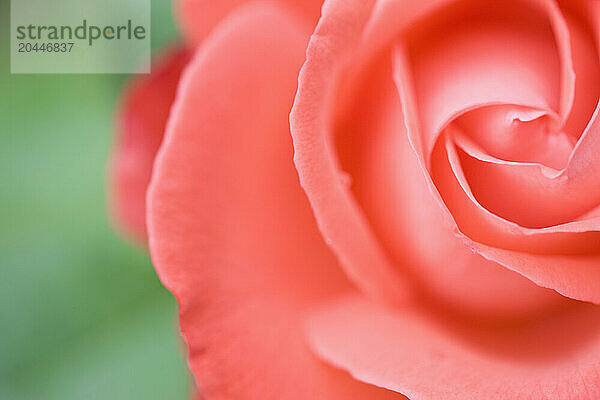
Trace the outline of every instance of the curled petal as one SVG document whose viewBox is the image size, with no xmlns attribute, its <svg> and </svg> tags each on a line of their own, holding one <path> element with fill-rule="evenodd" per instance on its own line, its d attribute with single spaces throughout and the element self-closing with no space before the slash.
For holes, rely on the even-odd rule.
<svg viewBox="0 0 600 400">
<path fill-rule="evenodd" d="M 456 130 L 454 137 L 459 148 L 459 156 L 453 161 L 456 169 L 462 168 L 465 176 L 464 187 L 466 191 L 472 190 L 476 199 L 492 212 L 509 220 L 531 228 L 551 227 L 544 231 L 566 231 L 559 225 L 569 224 L 572 231 L 577 225 L 581 233 L 590 230 L 596 231 L 600 230 L 600 225 L 587 223 L 571 223 L 578 217 L 586 213 L 600 203 L 600 191 L 596 189 L 593 162 L 585 162 L 592 168 L 578 172 L 557 171 L 536 163 L 515 163 L 489 157 Z M 535 228 L 528 231 L 535 233 Z"/>
<path fill-rule="evenodd" d="M 564 199 L 556 195 L 556 187 L 544 183 L 545 167 L 537 164 L 510 163 L 494 159 L 482 154 L 467 140 L 454 130 L 448 129 L 444 141 L 434 150 L 432 168 L 432 178 L 444 201 L 461 231 L 475 240 L 502 248 L 542 254 L 581 254 L 598 253 L 597 243 L 600 238 L 600 226 L 597 217 L 563 224 L 543 229 L 526 228 L 502 218 L 491 212 L 478 201 L 478 199 L 490 200 L 484 205 L 505 204 L 501 201 L 514 206 L 513 213 L 523 208 L 523 203 L 527 203 L 526 197 L 539 198 L 545 196 L 558 198 L 559 204 L 565 204 L 572 195 L 567 191 L 563 191 Z M 487 161 L 491 165 L 502 165 L 513 168 L 508 178 L 483 167 Z M 506 189 L 506 181 L 516 177 L 524 188 L 519 190 L 513 186 L 511 190 L 497 191 L 495 185 Z M 452 141 L 452 136 L 458 136 L 458 142 L 461 147 L 457 149 Z M 541 210 L 533 209 L 541 213 L 546 202 L 541 199 L 538 206 Z M 493 192 L 496 196 L 485 197 L 484 189 Z M 472 191 L 473 184 L 477 185 L 477 192 Z M 473 166 L 474 160 L 483 164 Z M 465 173 L 464 166 L 468 168 Z"/>
<path fill-rule="evenodd" d="M 479 108 L 463 115 L 452 123 L 460 128 L 466 136 L 470 140 L 486 154 L 492 157 L 517 163 L 533 163 L 540 164 L 555 170 L 559 170 L 565 167 L 574 148 L 575 140 L 572 136 L 562 131 L 550 132 L 557 122 L 553 117 L 542 110 L 508 105 L 499 105 Z"/>
<path fill-rule="evenodd" d="M 471 249 L 486 258 L 499 263 L 531 279 L 541 286 L 554 289 L 564 295 L 575 299 L 599 302 L 600 284 L 597 275 L 599 270 L 597 260 L 592 256 L 584 256 L 590 252 L 594 253 L 596 222 L 591 220 L 580 223 L 567 224 L 542 230 L 527 231 L 515 224 L 488 215 L 489 221 L 470 231 L 462 231 L 466 225 L 457 224 L 457 220 L 468 223 L 476 221 L 477 213 L 470 214 L 478 205 L 470 199 L 459 199 L 467 193 L 458 183 L 453 183 L 453 179 L 461 178 L 458 169 L 446 170 L 446 175 L 438 176 L 437 183 L 454 186 L 451 192 L 443 188 L 436 187 L 431 179 L 426 160 L 428 156 L 425 147 L 429 142 L 423 143 L 419 135 L 421 127 L 418 118 L 419 113 L 406 49 L 399 45 L 396 50 L 395 63 L 395 77 L 401 99 L 410 141 L 417 154 L 422 169 L 430 186 L 431 192 L 439 201 L 451 231 L 455 230 L 459 237 L 462 237 Z M 595 117 L 578 143 L 562 176 L 567 176 L 573 181 L 580 180 L 582 187 L 595 180 L 598 175 L 596 171 L 597 157 L 591 157 L 592 152 L 599 153 L 596 145 L 597 131 L 595 127 L 597 123 Z M 546 261 L 540 264 L 536 264 L 540 257 L 526 253 L 530 251 L 545 253 L 582 253 L 581 257 L 574 261 L 578 265 L 577 272 L 571 270 L 563 257 L 550 254 L 540 256 Z M 490 232 L 498 233 L 498 229 L 504 230 L 505 237 L 489 236 Z M 445 202 L 451 201 L 459 205 L 449 206 Z M 584 236 L 583 242 L 572 236 Z M 446 197 L 440 196 L 439 190 L 444 190 Z M 448 197 L 448 192 L 456 195 Z M 510 263 L 520 259 L 520 263 Z M 510 243 L 505 242 L 508 236 Z M 473 243 L 480 240 L 484 243 Z M 513 257 L 518 252 L 518 258 Z"/>
<path fill-rule="evenodd" d="M 332 84 L 338 77 L 336 67 L 340 67 L 345 58 L 354 52 L 374 2 L 333 0 L 325 3 L 322 17 L 309 44 L 306 61 L 300 73 L 298 91 L 290 118 L 295 154 L 294 159 L 301 183 L 313 207 L 321 232 L 351 279 L 368 294 L 386 302 L 397 302 L 404 298 L 409 290 L 405 281 L 401 280 L 394 270 L 393 264 L 380 245 L 350 191 L 330 141 L 329 120 L 331 111 L 327 106 L 334 88 Z"/>
<path fill-rule="evenodd" d="M 500 264 L 527 277 L 540 286 L 550 288 L 569 298 L 600 304 L 600 255 L 596 254 L 572 256 L 558 255 L 541 255 L 524 252 L 500 249 L 472 241 L 467 238 L 464 238 L 466 244 L 475 252 L 490 260 Z"/>
<path fill-rule="evenodd" d="M 417 122 L 420 128 L 419 134 L 426 160 L 445 126 L 460 115 L 477 107 L 495 104 L 510 104 L 534 108 L 562 115 L 568 113 L 571 96 L 570 79 L 562 78 L 568 82 L 561 88 L 561 74 L 569 78 L 572 74 L 569 47 L 561 45 L 565 40 L 556 41 L 553 28 L 563 21 L 545 17 L 542 10 L 524 6 L 535 2 L 481 4 L 481 3 L 459 2 L 409 31 L 401 46 L 406 46 L 406 63 L 414 89 Z M 569 33 L 555 27 L 559 40 Z M 561 66 L 566 63 L 566 72 Z"/>
<path fill-rule="evenodd" d="M 541 288 L 526 278 L 474 253 L 455 235 L 435 197 L 431 193 L 418 162 L 416 154 L 409 144 L 400 101 L 392 77 L 392 65 L 387 53 L 382 53 L 364 73 L 361 85 L 349 108 L 340 115 L 335 127 L 335 143 L 341 166 L 352 178 L 348 185 L 367 218 L 377 238 L 391 258 L 398 273 L 409 276 L 411 283 L 419 288 L 423 295 L 419 300 L 427 299 L 449 311 L 457 311 L 484 318 L 521 317 L 526 318 L 565 299 L 554 292 Z"/>
<path fill-rule="evenodd" d="M 310 28 L 283 7 L 258 2 L 241 8 L 224 20 L 205 41 L 184 74 L 157 162 L 149 194 L 149 229 L 152 258 L 163 283 L 173 292 L 179 302 L 181 331 L 189 347 L 189 363 L 203 395 L 211 399 L 324 399 L 399 399 L 398 394 L 358 382 L 315 359 L 303 341 L 300 317 L 306 308 L 347 287 L 347 282 L 320 236 L 293 167 L 288 117 Z"/>
</svg>

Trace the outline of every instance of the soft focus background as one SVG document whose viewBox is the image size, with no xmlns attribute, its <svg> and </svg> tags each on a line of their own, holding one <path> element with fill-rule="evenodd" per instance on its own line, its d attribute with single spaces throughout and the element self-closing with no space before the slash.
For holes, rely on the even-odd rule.
<svg viewBox="0 0 600 400">
<path fill-rule="evenodd" d="M 10 1 L 0 0 L 0 189 L 0 400 L 141 399 L 185 399 L 189 391 L 189 384 L 176 327 L 176 306 L 173 298 L 160 284 L 144 249 L 135 247 L 115 234 L 108 220 L 106 210 L 106 163 L 113 137 L 113 117 L 117 99 L 127 76 L 105 75 L 10 75 L 9 41 Z M 176 35 L 171 16 L 170 0 L 152 0 L 152 42 L 155 49 L 175 39 Z"/>
</svg>

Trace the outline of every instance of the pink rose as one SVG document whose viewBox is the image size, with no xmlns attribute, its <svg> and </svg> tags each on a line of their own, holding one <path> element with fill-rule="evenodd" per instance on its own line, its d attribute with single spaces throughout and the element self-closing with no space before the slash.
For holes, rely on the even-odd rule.
<svg viewBox="0 0 600 400">
<path fill-rule="evenodd" d="M 147 219 L 150 251 L 159 276 L 179 301 L 181 331 L 187 343 L 190 367 L 206 399 L 409 399 L 413 400 L 522 399 L 599 400 L 600 396 L 600 86 L 600 1 L 327 0 L 313 35 L 315 2 L 297 1 L 256 2 L 187 0 L 177 4 L 187 44 L 198 49 L 182 76 L 149 186 Z M 112 164 L 118 172 L 126 158 Z"/>
</svg>

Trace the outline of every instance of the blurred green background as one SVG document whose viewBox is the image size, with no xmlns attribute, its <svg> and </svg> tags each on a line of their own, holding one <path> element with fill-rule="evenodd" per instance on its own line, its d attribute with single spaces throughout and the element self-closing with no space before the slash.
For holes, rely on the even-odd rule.
<svg viewBox="0 0 600 400">
<path fill-rule="evenodd" d="M 115 105 L 127 75 L 10 75 L 9 40 L 10 1 L 0 0 L 0 38 L 0 303 L 0 400 L 137 399 L 186 399 L 189 392 L 189 379 L 181 353 L 182 348 L 177 334 L 176 305 L 173 298 L 161 285 L 144 250 L 135 247 L 116 235 L 108 221 L 106 213 L 106 162 L 112 141 Z M 176 39 L 176 31 L 173 25 L 169 0 L 152 0 L 152 44 L 155 49 Z"/>
</svg>

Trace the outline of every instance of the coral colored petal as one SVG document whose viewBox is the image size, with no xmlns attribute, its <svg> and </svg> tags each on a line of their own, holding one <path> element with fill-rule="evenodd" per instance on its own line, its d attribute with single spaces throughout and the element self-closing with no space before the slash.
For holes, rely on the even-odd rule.
<svg viewBox="0 0 600 400">
<path fill-rule="evenodd" d="M 450 121 L 473 108 L 490 104 L 504 104 L 527 105 L 551 113 L 548 107 L 559 110 L 565 118 L 572 99 L 572 71 L 570 37 L 564 20 L 552 2 L 538 2 L 546 7 L 551 21 L 548 25 L 525 16 L 511 20 L 512 10 L 505 16 L 501 9 L 495 10 L 492 20 L 501 18 L 500 31 L 510 26 L 507 21 L 515 24 L 514 33 L 524 30 L 516 36 L 503 32 L 494 39 L 494 25 L 490 20 L 482 27 L 477 23 L 483 18 L 479 14 L 470 19 L 473 26 L 465 28 L 463 24 L 458 25 L 465 31 L 452 34 L 452 28 L 444 28 L 445 19 L 453 20 L 448 9 L 436 24 L 433 32 L 417 31 L 411 34 L 409 57 L 411 74 L 414 79 L 415 108 L 412 112 L 419 112 L 420 119 L 414 123 L 421 132 L 424 148 L 419 150 L 427 162 L 439 134 Z M 473 179 L 475 196 L 482 199 L 482 204 L 501 217 L 531 228 L 546 227 L 568 222 L 597 205 L 600 198 L 595 190 L 582 197 L 582 188 L 589 188 L 595 167 L 577 177 L 567 173 L 556 177 L 547 177 L 538 169 L 527 166 L 521 167 L 537 175 L 520 173 L 520 168 L 500 163 L 488 165 L 488 168 L 464 167 L 469 183 Z M 559 148 L 561 162 L 564 162 L 569 144 L 562 135 L 546 135 L 553 146 Z M 557 95 L 558 91 L 546 91 L 553 86 L 549 82 L 560 82 L 559 74 L 563 82 L 561 97 Z M 554 70 L 547 54 L 561 55 Z M 466 13 L 477 9 L 469 2 L 467 11 L 458 8 L 462 19 Z M 546 100 L 558 98 L 562 99 L 560 104 L 549 102 L 545 105 Z M 556 39 L 557 50 L 553 52 L 552 30 Z M 489 64 L 490 54 L 500 58 Z M 490 172 L 490 167 L 500 171 L 494 174 Z M 487 184 L 491 181 L 499 183 L 491 187 Z M 496 66 L 501 66 L 499 71 L 491 72 Z M 563 64 L 560 75 L 558 64 Z M 419 43 L 426 40 L 426 46 Z M 504 201 L 509 193 L 508 201 Z"/>
<path fill-rule="evenodd" d="M 432 173 L 437 186 L 462 231 L 476 240 L 502 247 L 531 252 L 565 254 L 599 253 L 600 221 L 594 217 L 575 219 L 598 203 L 591 188 L 594 177 L 586 172 L 587 180 L 579 176 L 568 179 L 561 174 L 538 164 L 508 162 L 490 157 L 481 151 L 457 130 L 452 127 L 447 130 L 448 135 L 445 147 L 448 154 L 444 156 L 442 148 L 438 149 L 436 160 Z M 564 212 L 583 202 L 583 206 L 571 213 L 570 218 L 562 217 L 569 222 L 542 229 L 529 229 L 501 218 L 489 211 L 502 215 L 524 210 L 521 219 L 539 216 L 553 207 L 556 213 Z M 455 150 L 450 137 L 458 144 L 459 150 Z M 558 206 L 547 203 L 549 199 L 555 200 Z"/>
<path fill-rule="evenodd" d="M 283 8 L 256 3 L 238 9 L 221 23 L 207 39 L 184 74 L 168 126 L 165 141 L 159 153 L 149 194 L 149 221 L 150 247 L 154 263 L 163 282 L 175 295 L 180 305 L 180 322 L 182 333 L 189 346 L 189 363 L 202 393 L 209 399 L 267 400 L 402 399 L 400 395 L 355 381 L 314 358 L 303 341 L 300 318 L 305 308 L 349 286 L 334 258 L 320 236 L 293 166 L 288 116 L 297 82 L 297 74 L 303 60 L 309 29 Z"/>
<path fill-rule="evenodd" d="M 528 196 L 537 197 L 536 190 L 547 190 L 550 196 L 552 192 L 547 188 L 537 189 L 534 184 L 540 181 L 530 177 L 536 173 L 542 175 L 543 166 L 532 164 L 509 163 L 494 159 L 478 151 L 476 147 L 451 127 L 447 129 L 444 144 L 440 144 L 434 151 L 431 174 L 436 186 L 462 232 L 475 240 L 499 247 L 536 253 L 559 254 L 576 254 L 599 253 L 598 244 L 600 237 L 600 227 L 598 219 L 590 219 L 572 222 L 543 229 L 529 229 L 506 220 L 491 212 L 478 201 L 477 194 L 472 191 L 472 182 L 483 185 L 491 190 L 493 186 L 489 182 L 502 186 L 503 180 L 489 171 L 478 180 L 467 177 L 462 167 L 465 165 L 472 170 L 478 171 L 468 163 L 469 157 L 480 157 L 480 162 L 509 166 L 520 172 L 523 180 L 530 178 L 533 183 L 529 183 L 529 187 L 522 192 L 515 190 L 496 193 L 499 198 L 487 199 L 488 203 L 497 204 L 500 199 L 517 207 L 510 195 L 520 199 Z M 459 145 L 458 151 L 452 142 L 453 137 Z M 545 203 L 540 200 L 540 208 Z M 484 176 L 490 179 L 484 182 Z M 537 210 L 534 205 L 530 210 Z M 484 170 L 482 166 L 476 166 Z"/>
<path fill-rule="evenodd" d="M 250 2 L 250 0 L 174 0 L 175 13 L 179 24 L 186 41 L 193 46 L 200 44 L 208 34 L 228 13 L 245 4 Z M 285 3 L 293 8 L 299 13 L 311 21 L 317 21 L 322 0 L 270 0 L 273 4 L 278 3 Z"/>
<path fill-rule="evenodd" d="M 576 86 L 576 77 L 573 56 L 573 43 L 569 27 L 561 10 L 555 0 L 534 0 L 533 3 L 536 4 L 546 13 L 552 28 L 560 61 L 560 105 L 559 111 L 562 118 L 562 124 L 566 123 L 573 109 Z"/>
<path fill-rule="evenodd" d="M 372 6 L 372 2 L 333 0 L 325 3 L 322 17 L 308 47 L 307 58 L 300 74 L 298 91 L 290 118 L 295 154 L 294 158 L 302 186 L 307 194 L 324 237 L 337 256 L 348 275 L 365 293 L 384 301 L 393 303 L 402 300 L 408 292 L 406 281 L 401 280 L 390 259 L 385 253 L 352 195 L 329 140 L 330 134 L 328 123 L 331 111 L 328 106 L 336 78 L 337 67 L 355 50 Z"/>
<path fill-rule="evenodd" d="M 487 156 L 459 135 L 454 135 L 460 148 L 460 163 L 475 197 L 492 212 L 518 224 L 532 228 L 551 227 L 569 222 L 586 213 L 600 203 L 600 190 L 595 188 L 597 179 L 594 173 L 599 171 L 592 167 L 590 171 L 581 171 L 577 174 L 552 170 L 538 164 L 508 162 Z M 600 230 L 598 225 L 595 230 Z"/>
<path fill-rule="evenodd" d="M 518 7 L 510 2 L 483 3 L 479 2 L 460 2 L 425 21 L 409 32 L 406 42 L 409 67 L 413 84 L 424 152 L 426 159 L 432 150 L 438 136 L 446 125 L 459 115 L 478 106 L 494 104 L 511 104 L 557 112 L 566 112 L 569 106 L 560 102 L 565 96 L 570 98 L 567 88 L 561 95 L 561 60 L 553 32 L 553 26 L 538 7 L 525 8 L 526 2 L 520 2 Z"/>
<path fill-rule="evenodd" d="M 170 109 L 174 99 L 181 72 L 189 60 L 190 54 L 183 48 L 170 49 L 159 56 L 151 74 L 136 78 L 128 87 L 118 115 L 116 145 L 109 164 L 109 176 L 111 188 L 111 209 L 115 223 L 126 233 L 141 242 L 146 242 L 146 191 L 150 181 L 154 159 L 162 140 Z"/>
<path fill-rule="evenodd" d="M 394 77 L 402 104 L 408 136 L 412 145 L 415 150 L 428 181 L 433 185 L 425 164 L 425 154 L 419 135 L 421 128 L 418 118 L 411 73 L 408 63 L 406 50 L 397 45 L 394 54 Z M 469 230 L 469 232 L 481 236 L 481 240 L 486 240 L 490 242 L 496 242 L 507 247 L 518 246 L 525 237 L 537 234 L 544 237 L 548 237 L 547 233 L 578 231 L 571 226 L 559 227 L 552 229 L 548 232 L 544 230 L 528 230 L 508 221 L 492 216 L 494 223 L 485 223 L 487 229 L 479 230 L 480 224 L 477 229 Z M 437 183 L 444 186 L 443 190 L 447 196 L 454 195 L 444 200 L 449 201 L 456 199 L 450 211 L 456 212 L 458 217 L 465 216 L 460 220 L 466 223 L 473 223 L 478 221 L 470 218 L 478 214 L 469 214 L 478 204 L 465 196 L 470 192 L 461 193 L 460 181 L 455 183 L 457 178 L 452 170 L 448 168 L 452 165 L 445 161 L 442 165 L 443 169 L 437 172 L 438 176 Z M 550 241 L 547 245 L 542 239 L 542 243 L 532 247 L 532 241 L 525 244 L 530 250 L 545 251 L 549 248 L 553 248 L 558 243 Z M 512 236 L 514 240 L 511 240 L 510 244 L 505 243 L 507 238 L 497 238 L 495 234 Z M 432 188 L 433 195 L 439 198 L 438 188 Z M 445 212 L 449 218 L 454 218 L 444 206 Z M 460 195 L 467 199 L 459 199 Z M 439 161 L 435 166 L 440 166 Z M 455 225 L 454 220 L 450 225 Z M 588 226 L 582 226 L 587 230 Z M 499 228 L 503 232 L 498 232 Z"/>
<path fill-rule="evenodd" d="M 505 105 L 482 107 L 466 113 L 454 121 L 468 137 L 489 156 L 508 161 L 523 163 L 538 163 L 556 170 L 560 170 L 565 167 L 573 150 L 575 142 L 575 137 L 560 131 L 556 132 L 552 130 L 558 125 L 553 116 L 543 111 L 524 107 Z"/>
<path fill-rule="evenodd" d="M 528 279 L 472 252 L 445 223 L 443 211 L 431 194 L 415 154 L 408 141 L 400 103 L 392 78 L 391 61 L 387 52 L 380 55 L 364 73 L 350 107 L 341 114 L 335 129 L 335 140 L 341 167 L 352 177 L 350 187 L 378 238 L 394 261 L 396 267 L 421 289 L 424 298 L 444 307 L 444 309 L 487 318 L 520 316 L 525 318 L 565 299 L 553 291 L 539 287 Z"/>
<path fill-rule="evenodd" d="M 453 206 L 453 212 L 463 212 L 463 218 L 458 214 L 454 215 L 448 208 L 426 169 L 422 144 L 419 137 L 419 124 L 415 117 L 416 111 L 414 93 L 407 64 L 406 51 L 398 47 L 395 53 L 395 80 L 403 107 L 409 139 L 419 159 L 419 163 L 432 194 L 437 200 L 444 215 L 444 224 L 440 225 L 464 239 L 465 243 L 474 251 L 481 255 L 529 278 L 541 286 L 553 289 L 568 297 L 581 300 L 600 302 L 600 281 L 598 277 L 599 265 L 597 260 L 592 257 L 577 259 L 578 271 L 571 271 L 568 264 L 564 262 L 566 257 L 554 256 L 537 256 L 484 245 L 475 242 L 464 235 L 457 225 L 456 215 L 462 221 L 467 221 L 470 214 L 466 207 L 477 204 L 467 199 L 458 201 L 465 206 Z M 502 224 L 487 223 L 488 230 L 475 230 L 469 233 L 480 235 L 488 233 L 495 228 L 512 228 L 508 233 L 515 239 L 509 246 L 519 247 L 519 239 L 523 239 L 525 251 L 536 251 L 531 242 L 525 242 L 526 236 L 542 236 L 533 240 L 542 240 L 537 251 L 546 252 L 554 248 L 562 252 L 569 252 L 569 247 L 573 245 L 565 246 L 561 241 L 569 237 L 563 233 L 582 231 L 593 227 L 596 221 L 590 220 L 581 225 L 575 222 L 575 227 L 569 224 L 553 228 L 548 232 L 544 230 L 523 231 L 518 226 L 507 221 Z M 581 140 L 589 140 L 592 150 L 596 139 L 595 130 L 589 129 Z M 438 179 L 438 183 L 451 184 L 456 177 L 451 170 L 447 175 Z M 459 186 L 447 193 L 459 194 L 462 190 Z M 504 244 L 495 236 L 490 242 Z M 540 258 L 547 260 L 545 264 L 536 264 Z M 582 151 L 590 152 L 587 148 L 582 145 Z M 588 288 L 583 292 L 579 292 L 579 288 Z M 519 258 L 512 257 L 519 253 Z M 548 272 L 553 276 L 545 276 Z M 526 234 L 520 236 L 520 231 Z M 517 264 L 510 263 L 519 260 Z M 592 126 L 599 122 L 593 122 Z M 577 154 L 577 148 L 573 154 Z M 578 224 L 581 229 L 577 229 Z M 546 237 L 549 241 L 545 242 Z"/>
<path fill-rule="evenodd" d="M 464 400 L 483 399 L 506 400 L 595 400 L 600 398 L 600 310 L 597 306 L 580 305 L 553 316 L 532 321 L 530 325 L 512 329 L 452 325 L 451 321 L 428 319 L 424 311 L 412 306 L 393 311 L 372 305 L 359 296 L 344 298 L 316 310 L 307 323 L 307 336 L 312 348 L 318 356 L 353 375 L 356 379 L 402 393 L 412 400 Z"/>
<path fill-rule="evenodd" d="M 516 231 L 506 233 L 504 238 L 497 236 L 497 232 L 492 233 L 495 247 L 499 243 L 513 249 L 498 248 L 474 241 L 462 235 L 465 224 L 461 225 L 461 235 L 469 248 L 481 255 L 527 277 L 540 286 L 553 289 L 565 296 L 579 300 L 600 303 L 600 256 L 597 251 L 598 236 L 597 228 L 600 221 L 597 217 L 588 220 L 576 222 L 562 226 L 563 232 L 548 230 L 537 230 L 531 235 L 524 235 Z M 462 218 L 460 213 L 451 214 L 455 221 L 460 222 L 467 221 L 466 215 L 470 216 L 472 224 L 482 213 L 473 207 L 467 210 L 452 203 L 452 197 L 445 197 L 445 204 L 454 209 L 464 211 Z M 482 227 L 475 228 L 478 235 L 484 235 L 483 240 L 489 240 L 490 228 L 502 227 L 502 223 L 487 222 L 488 232 Z M 452 181 L 452 176 L 445 176 L 438 180 L 447 184 Z M 542 253 L 560 253 L 558 254 L 531 254 L 532 250 Z M 440 189 L 448 194 L 447 186 Z M 466 205 L 468 200 L 460 200 Z M 459 188 L 453 192 L 459 194 Z"/>
<path fill-rule="evenodd" d="M 360 31 L 367 25 L 375 24 L 369 15 L 371 3 L 338 3 L 334 1 L 326 3 L 324 16 L 308 50 L 309 57 L 300 78 L 300 88 L 291 117 L 292 132 L 296 151 L 296 163 L 303 186 L 310 199 L 322 231 L 351 277 L 357 277 L 366 293 L 393 299 L 396 282 L 390 287 L 387 283 L 394 266 L 380 247 L 379 239 L 371 228 L 349 189 L 348 182 L 329 143 L 330 133 L 329 99 L 334 96 L 336 71 L 356 50 L 357 37 L 365 38 Z M 412 99 L 401 103 L 406 115 L 411 117 L 417 115 Z M 406 93 L 413 93 L 411 78 L 399 81 L 399 88 Z M 406 124 L 411 128 L 418 127 L 420 122 L 407 119 Z M 420 144 L 413 140 L 412 145 L 423 154 Z M 452 227 L 445 234 L 453 235 Z M 453 221 L 446 221 L 449 227 L 453 226 Z M 560 81 L 557 67 L 556 82 Z M 548 28 L 550 39 L 553 31 Z M 541 90 L 545 90 L 544 85 L 540 85 Z"/>
<path fill-rule="evenodd" d="M 569 29 L 573 54 L 574 69 L 576 77 L 574 103 L 568 120 L 563 129 L 575 138 L 579 138 L 583 132 L 592 116 L 600 95 L 600 69 L 599 56 L 594 29 L 598 29 L 598 20 L 594 20 L 593 14 L 585 9 L 585 3 L 592 3 L 586 0 L 582 1 L 564 0 L 559 2 Z"/>
<path fill-rule="evenodd" d="M 500 249 L 475 242 L 465 238 L 466 243 L 472 250 L 485 257 L 527 277 L 540 286 L 550 288 L 569 298 L 600 304 L 600 255 L 596 254 L 574 256 L 548 255 L 539 255 L 523 252 Z"/>
<path fill-rule="evenodd" d="M 469 204 L 477 205 L 472 197 L 471 201 L 454 197 L 460 192 L 457 183 L 453 193 L 447 185 L 451 183 L 453 176 L 458 176 L 460 182 L 460 173 L 455 168 L 454 175 L 438 176 L 438 182 L 442 182 L 446 185 L 440 187 L 440 192 L 453 195 L 444 198 L 445 205 L 454 210 L 452 217 L 459 225 L 460 233 L 467 246 L 487 259 L 498 263 L 529 278 L 540 286 L 553 289 L 565 296 L 579 300 L 600 303 L 600 256 L 597 251 L 598 237 L 597 227 L 600 222 L 597 218 L 576 222 L 548 230 L 535 230 L 529 235 L 516 231 L 505 231 L 503 237 L 490 230 L 510 228 L 510 224 L 505 221 L 494 220 L 494 216 L 482 214 L 475 205 L 469 209 L 462 208 Z M 478 218 L 489 218 L 473 231 L 484 240 L 493 241 L 493 246 L 478 242 L 480 237 L 475 241 L 462 235 L 469 233 L 470 226 L 463 223 L 470 218 L 470 225 L 479 223 Z M 497 248 L 499 244 L 508 248 Z M 531 254 L 537 252 L 550 254 Z M 462 182 L 462 188 L 467 187 Z M 468 189 L 463 192 L 468 194 Z M 457 201 L 463 203 L 457 205 Z"/>
</svg>

